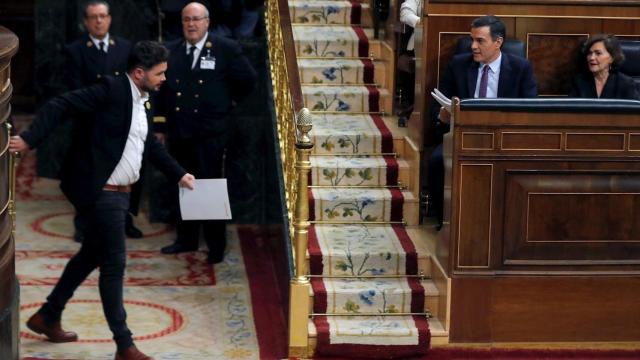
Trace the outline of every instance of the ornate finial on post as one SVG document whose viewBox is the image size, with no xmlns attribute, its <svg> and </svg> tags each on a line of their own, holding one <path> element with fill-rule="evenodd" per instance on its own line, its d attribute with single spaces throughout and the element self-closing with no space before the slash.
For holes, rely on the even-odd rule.
<svg viewBox="0 0 640 360">
<path fill-rule="evenodd" d="M 307 145 L 311 144 L 311 140 L 308 135 L 312 128 L 312 116 L 310 111 L 306 108 L 302 108 L 296 116 L 296 127 L 298 131 L 298 143 Z"/>
</svg>

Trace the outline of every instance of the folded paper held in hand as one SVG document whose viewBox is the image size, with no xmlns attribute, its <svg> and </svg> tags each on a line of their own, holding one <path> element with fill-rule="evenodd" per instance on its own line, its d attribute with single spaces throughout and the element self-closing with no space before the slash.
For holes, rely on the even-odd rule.
<svg viewBox="0 0 640 360">
<path fill-rule="evenodd" d="M 451 99 L 447 98 L 445 95 L 436 88 L 434 88 L 434 89 L 431 93 L 434 99 L 450 113 L 451 113 Z"/>
<path fill-rule="evenodd" d="M 232 219 L 227 187 L 227 179 L 195 179 L 194 191 L 184 187 L 180 187 L 179 199 L 181 215 L 183 220 L 203 220 L 226 219 Z"/>
</svg>

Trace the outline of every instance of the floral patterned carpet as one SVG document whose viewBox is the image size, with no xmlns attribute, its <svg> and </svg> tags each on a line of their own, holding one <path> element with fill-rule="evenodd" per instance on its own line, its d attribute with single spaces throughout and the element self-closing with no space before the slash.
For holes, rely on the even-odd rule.
<svg viewBox="0 0 640 360">
<path fill-rule="evenodd" d="M 224 262 L 213 266 L 207 263 L 206 250 L 176 255 L 162 255 L 158 249 L 174 240 L 174 231 L 165 224 L 149 224 L 142 213 L 135 221 L 146 236 L 141 239 L 127 239 L 128 254 L 124 295 L 129 324 L 138 348 L 157 359 L 209 360 L 214 359 L 272 359 L 285 357 L 286 351 L 286 330 L 282 313 L 277 300 L 279 295 L 274 293 L 275 279 L 268 259 L 260 258 L 260 236 L 238 226 L 229 226 L 227 231 L 228 247 Z M 35 177 L 35 152 L 29 152 L 21 161 L 18 172 L 16 250 L 16 270 L 21 286 L 20 320 L 21 324 L 20 352 L 23 359 L 55 359 L 82 360 L 113 359 L 115 347 L 103 314 L 97 286 L 97 274 L 95 270 L 76 292 L 63 314 L 63 326 L 79 333 L 79 342 L 60 344 L 51 343 L 26 328 L 25 322 L 40 306 L 58 279 L 66 263 L 80 246 L 72 240 L 73 228 L 72 223 L 73 209 L 59 191 L 57 181 Z M 260 274 L 254 277 L 260 282 L 249 281 L 247 267 Z M 255 319 L 253 300 L 262 304 Z M 271 311 L 269 317 L 259 313 L 267 309 Z"/>
</svg>

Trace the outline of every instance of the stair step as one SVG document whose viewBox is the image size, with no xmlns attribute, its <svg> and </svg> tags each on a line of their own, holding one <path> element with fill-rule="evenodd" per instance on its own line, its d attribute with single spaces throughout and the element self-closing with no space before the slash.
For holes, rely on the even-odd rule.
<svg viewBox="0 0 640 360">
<path fill-rule="evenodd" d="M 399 358 L 410 358 L 427 354 L 430 344 L 430 332 L 428 320 L 422 316 L 317 316 L 309 321 L 309 356 L 320 355 L 331 356 L 352 357 Z"/>
<path fill-rule="evenodd" d="M 315 188 L 310 190 L 309 195 L 310 204 L 309 209 L 310 220 L 320 221 L 349 222 L 395 222 L 402 221 L 404 200 L 402 192 L 397 189 L 359 188 Z"/>
<path fill-rule="evenodd" d="M 352 313 L 377 313 L 392 312 L 401 313 L 433 311 L 433 305 L 437 303 L 439 294 L 433 282 L 427 279 L 423 280 L 415 278 L 381 278 L 375 279 L 369 278 L 365 279 L 359 278 L 312 278 L 312 286 L 311 303 L 314 304 L 313 313 L 347 314 Z"/>
<path fill-rule="evenodd" d="M 343 1 L 318 0 L 312 1 L 290 0 L 289 5 L 290 15 L 293 23 L 320 24 L 362 24 L 369 25 L 372 23 L 371 18 L 371 11 L 369 5 L 365 3 L 361 4 L 359 2 Z"/>
<path fill-rule="evenodd" d="M 298 59 L 298 67 L 300 75 L 300 80 L 302 84 L 308 83 L 319 84 L 374 84 L 375 67 L 380 63 L 365 59 Z"/>
<path fill-rule="evenodd" d="M 309 230 L 309 267 L 311 274 L 329 276 L 361 276 L 418 274 L 417 257 L 415 248 L 403 226 L 397 225 L 349 224 L 342 225 L 326 224 L 314 224 Z"/>
<path fill-rule="evenodd" d="M 340 57 L 369 57 L 370 53 L 369 48 L 369 39 L 373 39 L 373 30 L 369 28 L 363 28 L 356 26 L 310 26 L 293 24 L 292 28 L 296 51 L 297 55 L 303 57 L 325 57 L 329 58 Z"/>
<path fill-rule="evenodd" d="M 393 141 L 390 133 L 381 117 L 376 115 L 372 116 L 363 114 L 323 114 L 319 113 L 313 115 L 313 127 L 311 131 L 312 139 L 315 145 L 313 149 L 313 154 L 357 154 L 390 153 L 393 151 Z M 339 144 L 347 144 L 352 146 L 342 146 Z"/>
<path fill-rule="evenodd" d="M 431 346 L 445 345 L 449 343 L 449 336 L 448 331 L 445 330 L 441 322 L 436 318 L 427 319 L 431 336 Z M 314 324 L 313 319 L 309 319 L 308 324 L 308 334 L 309 338 L 308 349 L 308 355 L 310 358 L 316 356 L 316 351 L 318 336 L 316 325 Z"/>
<path fill-rule="evenodd" d="M 311 173 L 311 185 L 334 186 L 378 186 L 393 185 L 397 184 L 398 176 L 398 164 L 393 156 L 351 157 L 345 157 L 311 156 L 310 159 L 312 168 Z M 352 146 L 348 144 L 344 146 Z"/>
<path fill-rule="evenodd" d="M 356 85 L 348 86 L 325 86 L 321 85 L 317 86 L 302 85 L 302 94 L 306 107 L 313 111 L 348 112 L 364 113 L 369 112 L 391 111 L 390 102 L 391 96 L 387 90 L 371 86 L 360 86 Z"/>
</svg>

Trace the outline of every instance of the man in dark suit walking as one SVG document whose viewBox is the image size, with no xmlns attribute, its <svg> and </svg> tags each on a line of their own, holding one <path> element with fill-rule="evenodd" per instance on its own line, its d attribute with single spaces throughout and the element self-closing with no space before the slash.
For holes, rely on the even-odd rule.
<svg viewBox="0 0 640 360">
<path fill-rule="evenodd" d="M 502 52 L 501 48 L 506 36 L 506 28 L 504 24 L 498 17 L 489 15 L 477 18 L 472 21 L 470 35 L 472 40 L 471 52 L 454 56 L 449 65 L 440 84 L 439 90 L 448 97 L 471 98 L 528 98 L 537 96 L 537 86 L 529 60 L 517 56 Z M 442 225 L 443 203 L 444 173 L 442 151 L 442 143 L 433 152 L 429 161 L 429 186 L 431 190 L 433 205 L 439 225 Z M 434 118 L 438 138 L 449 131 L 449 122 L 451 115 L 444 107 L 434 107 Z"/>
<path fill-rule="evenodd" d="M 203 4 L 193 2 L 185 6 L 182 12 L 182 19 L 184 38 L 168 43 L 167 47 L 171 52 L 166 82 L 163 86 L 158 97 L 158 122 L 167 126 L 161 130 L 166 133 L 169 150 L 182 166 L 199 178 L 221 178 L 223 170 L 223 158 L 227 140 L 229 113 L 234 103 L 245 97 L 253 88 L 256 78 L 256 73 L 236 42 L 209 32 L 209 12 Z M 225 222 L 220 220 L 196 221 L 177 220 L 177 238 L 175 242 L 161 249 L 163 253 L 170 254 L 197 250 L 201 226 L 209 249 L 208 263 L 220 263 L 223 259 L 226 245 Z"/>
<path fill-rule="evenodd" d="M 62 330 L 60 323 L 62 312 L 76 289 L 95 268 L 100 268 L 99 287 L 104 313 L 117 345 L 116 360 L 142 360 L 151 359 L 136 348 L 126 322 L 126 314 L 123 304 L 123 281 L 126 259 L 124 229 L 131 188 L 139 179 L 144 160 L 148 159 L 173 182 L 193 189 L 194 177 L 186 172 L 167 152 L 153 134 L 148 95 L 148 91 L 157 91 L 164 80 L 167 67 L 168 51 L 158 43 L 143 40 L 134 47 L 129 58 L 127 74 L 117 77 L 104 77 L 96 85 L 64 94 L 51 100 L 40 110 L 36 119 L 28 130 L 10 139 L 9 149 L 14 153 L 37 147 L 66 116 L 71 115 L 79 124 L 72 139 L 71 150 L 64 162 L 61 172 L 61 189 L 73 205 L 86 226 L 86 236 L 80 249 L 67 264 L 58 282 L 40 309 L 28 320 L 27 325 L 34 332 L 46 335 L 51 342 L 69 342 L 77 340 L 77 334 Z"/>
<path fill-rule="evenodd" d="M 105 1 L 89 1 L 84 7 L 84 24 L 87 31 L 83 36 L 65 47 L 65 79 L 67 83 L 68 90 L 76 90 L 94 84 L 102 77 L 108 75 L 117 76 L 126 73 L 128 55 L 131 49 L 131 43 L 127 40 L 109 33 L 111 22 L 111 18 L 109 4 Z M 132 215 L 137 215 L 141 188 L 139 184 L 134 188 L 132 195 L 130 213 L 127 217 L 125 229 L 127 236 L 133 238 L 141 238 L 144 234 L 134 225 Z M 83 236 L 83 226 L 76 215 L 74 222 L 76 229 L 75 240 L 81 243 Z"/>
</svg>

